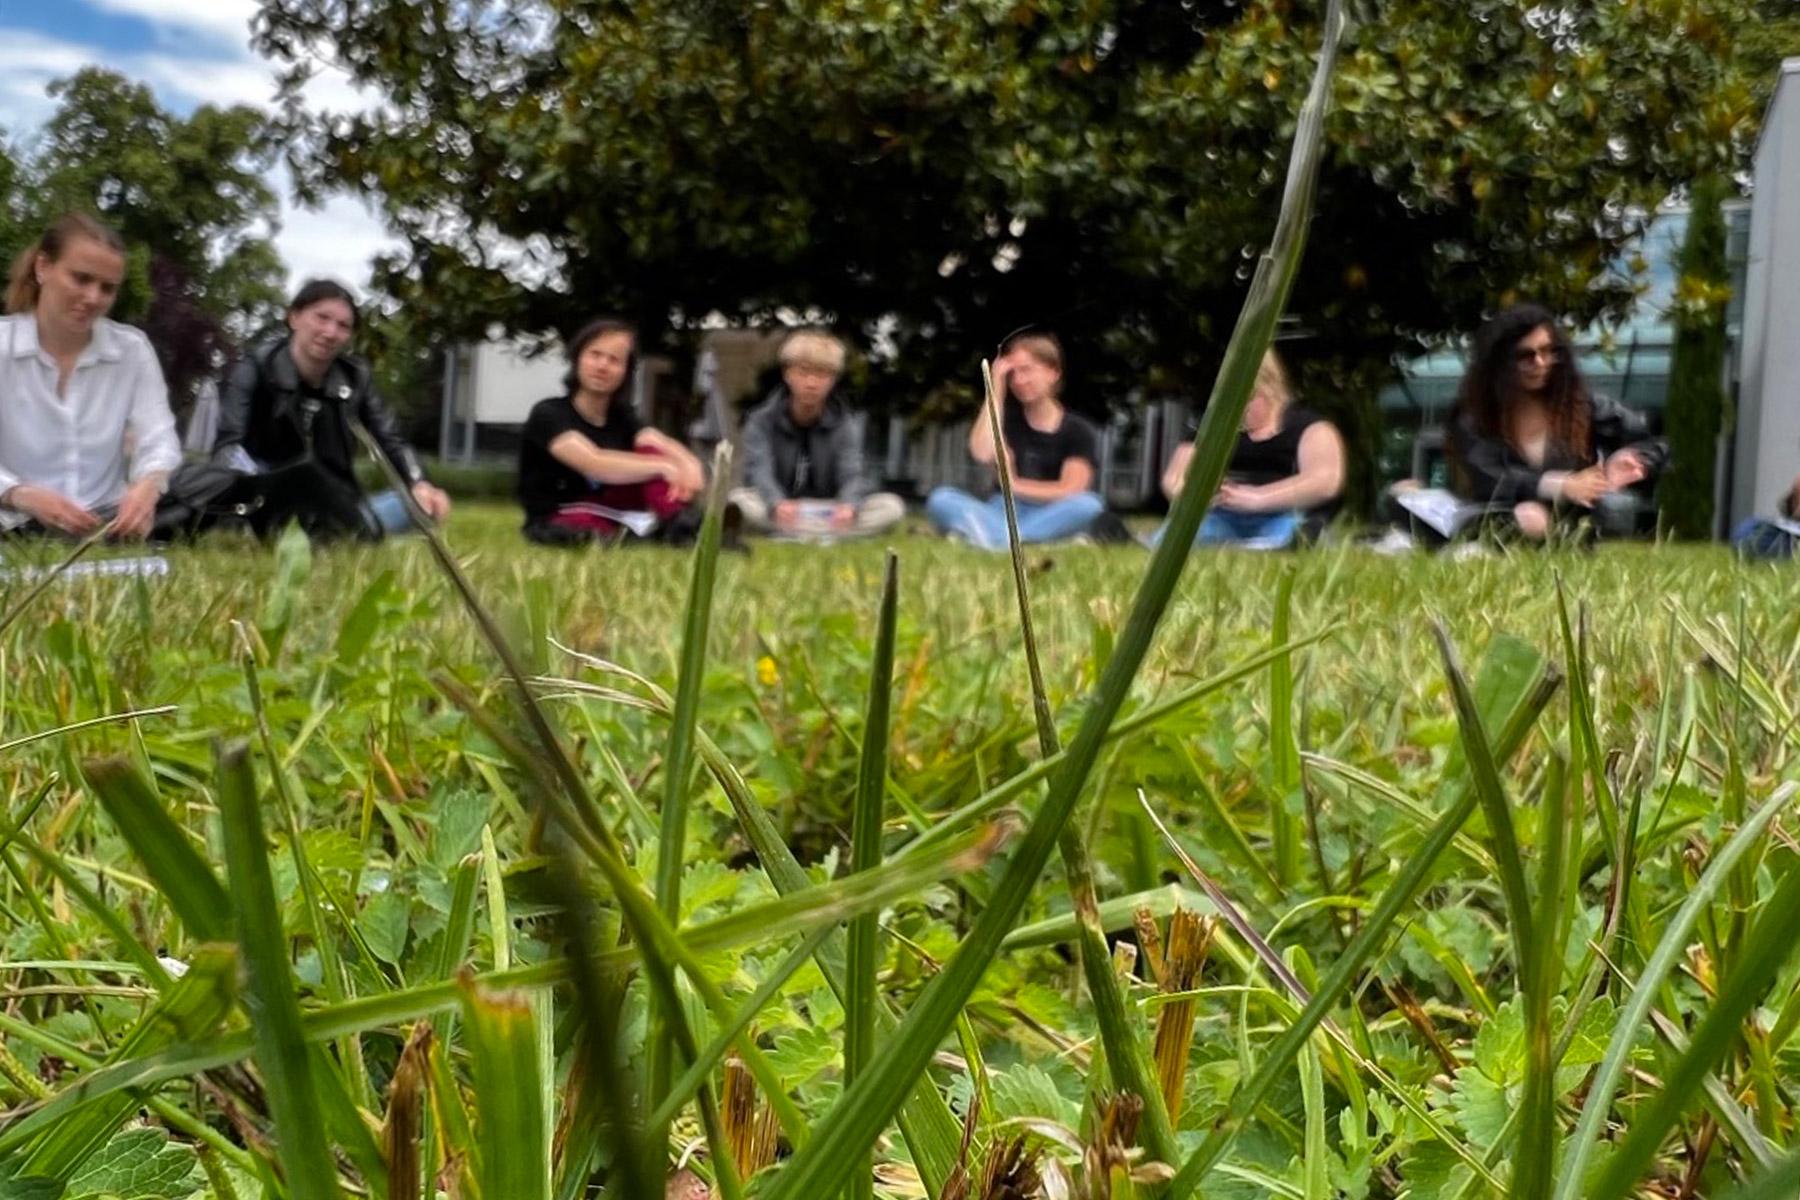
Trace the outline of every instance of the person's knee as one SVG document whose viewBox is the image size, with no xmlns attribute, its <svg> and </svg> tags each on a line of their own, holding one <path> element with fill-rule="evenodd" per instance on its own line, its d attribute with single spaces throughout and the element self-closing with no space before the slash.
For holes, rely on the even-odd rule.
<svg viewBox="0 0 1800 1200">
<path fill-rule="evenodd" d="M 856 516 L 858 525 L 867 530 L 876 531 L 890 527 L 903 519 L 905 514 L 904 502 L 896 495 L 889 493 L 873 493 L 862 500 Z"/>
<path fill-rule="evenodd" d="M 952 517 L 965 503 L 968 498 L 967 494 L 956 488 L 946 485 L 941 485 L 932 489 L 926 500 L 926 510 L 931 519 L 940 523 Z"/>
<path fill-rule="evenodd" d="M 1514 506 L 1513 516 L 1519 530 L 1524 537 L 1539 541 L 1547 539 L 1551 526 L 1551 515 L 1546 505 L 1536 501 L 1525 501 Z"/>
</svg>

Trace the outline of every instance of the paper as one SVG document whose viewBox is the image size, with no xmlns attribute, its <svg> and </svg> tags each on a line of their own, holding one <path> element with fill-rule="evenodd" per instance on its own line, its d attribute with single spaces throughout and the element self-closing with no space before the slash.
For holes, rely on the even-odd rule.
<svg viewBox="0 0 1800 1200">
<path fill-rule="evenodd" d="M 1446 538 L 1454 537 L 1468 522 L 1495 509 L 1494 505 L 1464 501 L 1445 489 L 1433 488 L 1421 488 L 1395 493 L 1395 500 L 1404 509 L 1441 535 Z"/>
<path fill-rule="evenodd" d="M 579 502 L 567 505 L 565 509 L 575 511 L 610 520 L 622 526 L 638 537 L 646 537 L 657 528 L 659 521 L 654 513 L 646 511 L 622 510 L 591 502 Z"/>
</svg>

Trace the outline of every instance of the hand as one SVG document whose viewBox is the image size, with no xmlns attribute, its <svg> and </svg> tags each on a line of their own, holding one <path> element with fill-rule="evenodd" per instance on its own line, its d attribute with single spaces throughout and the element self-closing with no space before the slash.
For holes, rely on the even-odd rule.
<svg viewBox="0 0 1800 1200">
<path fill-rule="evenodd" d="M 1007 394 L 1007 383 L 1013 368 L 1013 361 L 1010 355 L 1003 355 L 991 364 L 990 373 L 994 397 L 999 400 L 1004 400 Z"/>
<path fill-rule="evenodd" d="M 1570 473 L 1564 480 L 1560 492 L 1560 499 L 1584 508 L 1592 508 L 1600 496 L 1610 491 L 1606 473 L 1603 468 L 1596 466 Z"/>
<path fill-rule="evenodd" d="M 794 500 L 784 500 L 777 503 L 773 510 L 773 523 L 777 528 L 790 529 L 796 525 L 799 515 L 799 505 Z"/>
<path fill-rule="evenodd" d="M 414 500 L 422 511 L 434 522 L 441 522 L 447 515 L 451 507 L 451 500 L 446 492 L 426 481 L 422 480 L 413 484 L 410 490 Z"/>
<path fill-rule="evenodd" d="M 1787 501 L 1787 508 L 1790 515 L 1800 519 L 1800 479 L 1797 479 L 1793 489 L 1790 494 Z"/>
<path fill-rule="evenodd" d="M 854 523 L 856 515 L 855 506 L 847 503 L 839 503 L 833 508 L 830 520 L 830 525 L 834 530 L 843 531 L 850 529 Z"/>
<path fill-rule="evenodd" d="M 3 500 L 6 505 L 32 518 L 47 528 L 78 537 L 85 537 L 99 527 L 102 522 L 100 517 L 52 489 L 21 483 L 6 493 Z"/>
<path fill-rule="evenodd" d="M 1604 473 L 1609 490 L 1619 490 L 1630 487 L 1644 480 L 1648 475 L 1647 469 L 1637 454 L 1630 450 L 1623 450 L 1608 458 L 1604 465 Z"/>
<path fill-rule="evenodd" d="M 1221 484 L 1215 498 L 1216 506 L 1234 511 L 1249 513 L 1261 512 L 1268 509 L 1268 503 L 1260 486 L 1227 481 Z"/>
<path fill-rule="evenodd" d="M 108 536 L 114 540 L 138 540 L 147 536 L 151 529 L 158 500 L 162 492 L 160 479 L 141 480 L 129 487 L 121 498 L 116 514 L 109 527 Z"/>
</svg>

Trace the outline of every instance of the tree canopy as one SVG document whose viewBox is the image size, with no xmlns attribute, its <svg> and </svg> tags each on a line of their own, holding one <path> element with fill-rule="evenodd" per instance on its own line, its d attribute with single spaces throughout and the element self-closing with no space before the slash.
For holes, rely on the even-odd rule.
<svg viewBox="0 0 1800 1200">
<path fill-rule="evenodd" d="M 968 381 L 971 357 L 1026 321 L 1054 326 L 1070 340 L 1077 378 L 1116 396 L 1131 383 L 1202 394 L 1276 210 L 1285 147 L 1316 44 L 1321 5 L 1295 0 L 757 0 L 512 0 L 508 2 L 263 0 L 256 40 L 300 82 L 317 54 L 386 99 L 362 114 L 288 113 L 297 175 L 309 189 L 345 188 L 373 198 L 410 244 L 378 277 L 445 334 L 479 335 L 493 323 L 528 334 L 567 326 L 598 309 L 624 310 L 651 328 L 815 308 L 849 329 L 885 330 L 899 351 L 884 373 L 895 393 L 918 399 L 947 378 Z M 1732 39 L 1754 16 L 1753 0 L 1630 0 L 1598 5 L 1496 0 L 1366 3 L 1345 47 L 1310 250 L 1289 313 L 1311 335 L 1300 355 L 1343 367 L 1381 363 L 1435 335 L 1468 328 L 1503 297 L 1529 294 L 1583 319 L 1623 309 L 1633 287 L 1608 267 L 1658 204 L 1700 172 L 1736 167 L 1755 129 L 1756 95 L 1737 68 Z"/>
<path fill-rule="evenodd" d="M 200 380 L 216 372 L 237 339 L 278 313 L 285 272 L 271 239 L 277 219 L 277 199 L 266 178 L 278 155 L 266 114 L 247 106 L 202 106 L 183 118 L 162 108 L 148 88 L 105 69 L 86 68 L 50 87 L 58 106 L 45 127 L 25 146 L 0 156 L 0 244 L 9 259 L 59 213 L 73 208 L 92 212 L 119 230 L 129 247 L 127 281 L 112 315 L 143 326 L 158 353 L 176 400 L 184 401 Z"/>
</svg>

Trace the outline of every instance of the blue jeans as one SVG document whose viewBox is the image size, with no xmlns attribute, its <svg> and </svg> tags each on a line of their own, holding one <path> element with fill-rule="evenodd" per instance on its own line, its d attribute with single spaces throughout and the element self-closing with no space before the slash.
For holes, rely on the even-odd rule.
<svg viewBox="0 0 1800 1200">
<path fill-rule="evenodd" d="M 1299 514 L 1294 511 L 1256 513 L 1231 510 L 1214 507 L 1208 511 L 1197 533 L 1194 545 L 1236 545 L 1260 549 L 1285 548 L 1293 543 L 1301 523 Z M 1167 528 L 1166 522 L 1151 535 L 1151 546 L 1160 545 Z"/>
<path fill-rule="evenodd" d="M 1795 557 L 1797 538 L 1765 518 L 1750 517 L 1733 529 L 1730 541 L 1739 553 L 1747 558 L 1769 560 L 1787 559 Z"/>
<path fill-rule="evenodd" d="M 371 495 L 367 499 L 368 507 L 383 533 L 389 535 L 410 532 L 412 528 L 403 497 L 397 492 L 390 489 Z"/>
<path fill-rule="evenodd" d="M 1003 498 L 997 493 L 982 501 L 957 488 L 941 486 L 931 491 L 926 502 L 926 514 L 938 530 L 961 538 L 978 547 L 997 550 L 1007 548 L 1009 541 Z M 1046 503 L 1016 500 L 1020 540 L 1025 543 L 1059 541 L 1083 534 L 1104 510 L 1104 502 L 1096 493 L 1084 492 Z"/>
</svg>

